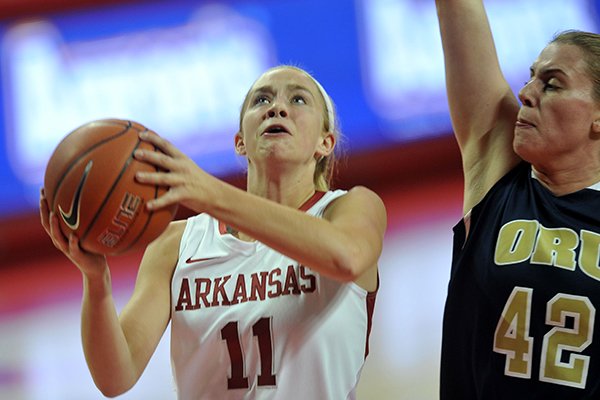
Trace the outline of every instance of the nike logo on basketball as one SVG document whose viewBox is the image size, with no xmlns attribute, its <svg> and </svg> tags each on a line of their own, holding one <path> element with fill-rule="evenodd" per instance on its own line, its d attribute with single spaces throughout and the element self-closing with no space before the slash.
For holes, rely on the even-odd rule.
<svg viewBox="0 0 600 400">
<path fill-rule="evenodd" d="M 192 257 L 190 257 L 186 260 L 186 264 L 191 264 L 201 262 L 214 260 L 219 258 L 221 257 L 215 256 L 217 257 L 212 257 L 202 258 L 192 259 Z"/>
<path fill-rule="evenodd" d="M 68 213 L 65 213 L 59 204 L 59 210 L 64 222 L 66 223 L 69 228 L 73 230 L 77 229 L 79 222 L 79 216 L 81 193 L 94 161 L 90 160 L 86 166 L 83 173 L 79 183 L 74 194 L 72 202 L 69 209 Z"/>
</svg>

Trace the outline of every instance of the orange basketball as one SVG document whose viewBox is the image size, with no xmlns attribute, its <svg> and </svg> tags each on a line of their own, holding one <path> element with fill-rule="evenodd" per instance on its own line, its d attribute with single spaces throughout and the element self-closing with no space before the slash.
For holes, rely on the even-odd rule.
<svg viewBox="0 0 600 400">
<path fill-rule="evenodd" d="M 149 129 L 135 122 L 116 119 L 104 119 L 90 122 L 81 126 L 70 133 L 58 144 L 47 164 L 44 181 L 44 188 L 49 207 L 59 218 L 61 230 L 66 235 L 73 231 L 79 239 L 81 248 L 90 252 L 109 255 L 117 254 L 145 246 L 162 233 L 175 214 L 176 206 L 150 213 L 145 206 L 146 201 L 159 197 L 167 188 L 142 184 L 135 180 L 136 171 L 156 171 L 155 166 L 134 159 L 133 154 L 137 148 L 158 151 L 153 145 L 139 140 L 138 133 Z"/>
</svg>

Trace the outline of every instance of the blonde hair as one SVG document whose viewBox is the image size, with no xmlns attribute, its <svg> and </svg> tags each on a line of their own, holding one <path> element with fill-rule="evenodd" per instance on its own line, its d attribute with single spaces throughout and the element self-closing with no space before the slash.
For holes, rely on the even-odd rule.
<svg viewBox="0 0 600 400">
<path fill-rule="evenodd" d="M 550 43 L 564 44 L 577 46 L 583 53 L 587 68 L 587 71 L 593 83 L 593 96 L 596 101 L 600 101 L 600 34 L 576 30 L 567 30 L 561 32 L 554 36 Z"/>
<path fill-rule="evenodd" d="M 288 65 L 281 65 L 268 69 L 263 75 L 274 70 L 287 68 L 295 70 L 304 74 L 310 78 L 315 84 L 319 92 L 325 106 L 323 112 L 324 130 L 334 135 L 337 144 L 341 139 L 341 133 L 334 103 L 321 84 L 309 73 L 305 70 L 296 66 Z M 326 191 L 330 189 L 333 179 L 337 162 L 337 153 L 340 146 L 336 146 L 331 154 L 323 157 L 317 160 L 314 173 L 313 180 L 315 187 L 318 191 Z M 242 120 L 248 106 L 253 85 L 247 93 L 241 108 L 239 121 L 240 133 L 242 130 Z"/>
</svg>

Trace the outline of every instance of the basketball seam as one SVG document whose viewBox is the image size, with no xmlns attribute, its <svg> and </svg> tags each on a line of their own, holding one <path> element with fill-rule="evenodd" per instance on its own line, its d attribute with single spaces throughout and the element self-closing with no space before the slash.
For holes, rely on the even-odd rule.
<svg viewBox="0 0 600 400">
<path fill-rule="evenodd" d="M 59 179 L 55 186 L 53 194 L 53 198 L 51 200 L 51 205 L 50 209 L 54 211 L 55 205 L 55 200 L 63 182 L 66 177 L 77 163 L 84 157 L 92 151 L 103 144 L 116 138 L 126 133 L 129 129 L 133 127 L 131 121 L 127 121 L 128 124 L 123 131 L 119 132 L 114 135 L 104 139 L 95 144 L 82 153 L 74 160 L 67 167 L 64 172 Z"/>
<path fill-rule="evenodd" d="M 115 188 L 121 179 L 130 164 L 134 158 L 133 154 L 142 142 L 138 139 L 130 154 L 113 183 L 93 217 L 88 225 L 86 230 L 80 239 L 80 242 L 84 242 L 85 239 L 94 225 L 108 201 L 112 194 Z"/>
<path fill-rule="evenodd" d="M 154 212 L 150 211 L 146 220 L 143 227 L 135 238 L 130 243 L 126 248 L 121 251 L 121 252 L 125 252 L 130 250 L 131 249 L 135 246 L 146 231 L 147 228 L 151 220 L 154 213 Z M 158 192 L 159 188 L 156 184 L 154 187 L 154 198 L 155 200 L 158 196 Z M 154 151 L 158 150 L 158 149 L 155 145 L 154 147 Z M 159 168 L 155 167 L 155 171 L 159 171 Z"/>
</svg>

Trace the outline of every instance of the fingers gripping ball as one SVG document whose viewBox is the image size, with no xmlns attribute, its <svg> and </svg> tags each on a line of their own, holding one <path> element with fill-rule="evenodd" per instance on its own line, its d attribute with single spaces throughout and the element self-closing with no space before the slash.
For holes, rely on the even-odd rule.
<svg viewBox="0 0 600 400">
<path fill-rule="evenodd" d="M 133 154 L 137 148 L 159 152 L 153 145 L 139 140 L 138 133 L 148 129 L 136 122 L 114 119 L 90 121 L 69 133 L 58 145 L 48 162 L 44 180 L 44 188 L 49 207 L 58 217 L 62 232 L 67 236 L 73 231 L 79 239 L 81 248 L 90 252 L 111 255 L 117 254 L 145 246 L 162 233 L 175 214 L 177 206 L 150 212 L 146 208 L 144 203 L 163 194 L 169 188 L 142 184 L 135 180 L 136 171 L 155 171 L 156 167 L 134 159 Z"/>
</svg>

